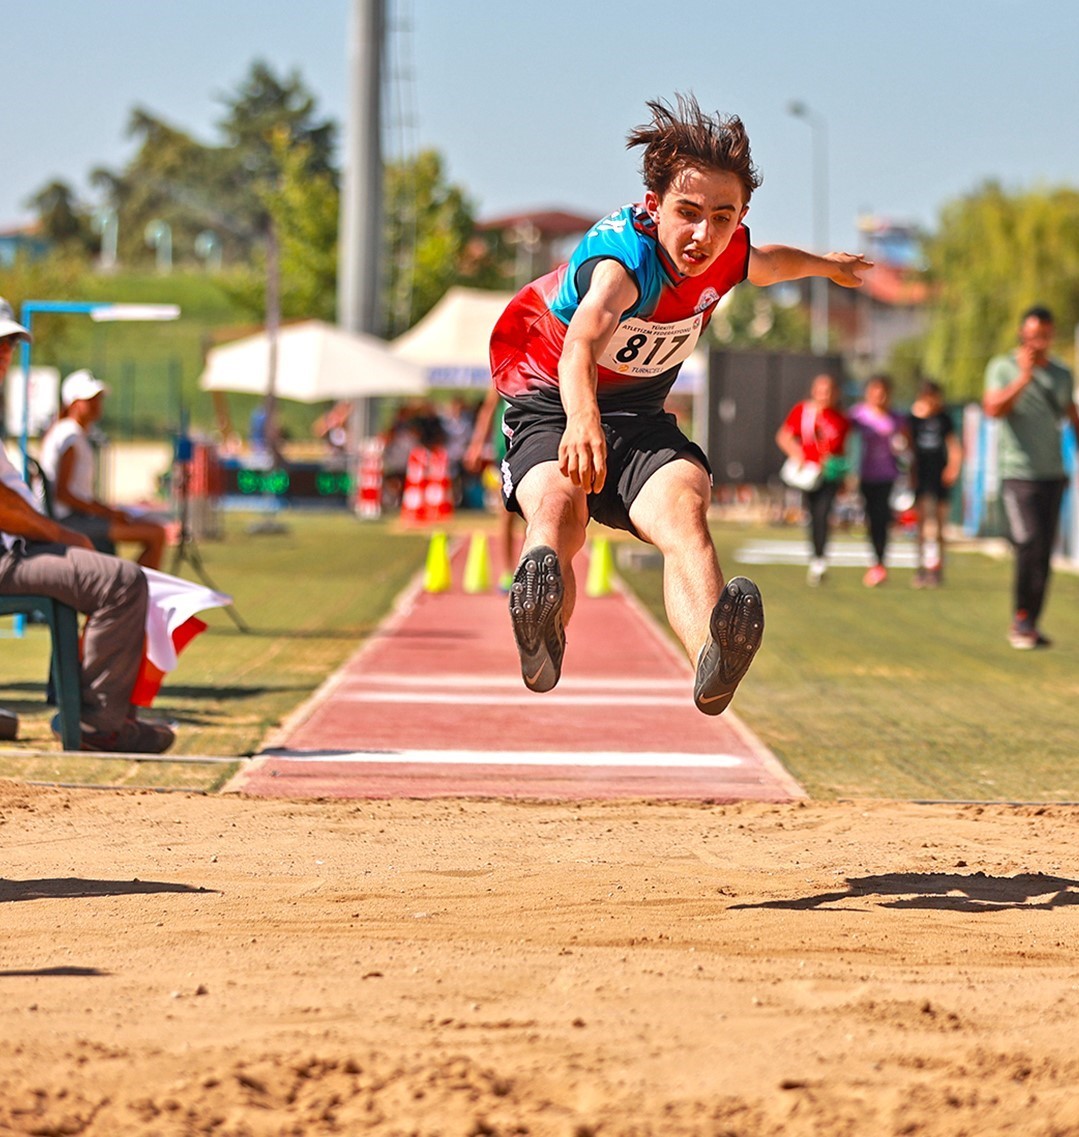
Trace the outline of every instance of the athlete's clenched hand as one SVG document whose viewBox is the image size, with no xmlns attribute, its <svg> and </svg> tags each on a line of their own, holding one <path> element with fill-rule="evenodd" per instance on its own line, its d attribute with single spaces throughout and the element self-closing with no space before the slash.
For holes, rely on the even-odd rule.
<svg viewBox="0 0 1079 1137">
<path fill-rule="evenodd" d="M 575 416 L 569 418 L 559 446 L 559 466 L 561 473 L 575 485 L 580 486 L 588 493 L 600 492 L 605 482 L 607 462 L 606 440 L 598 416 Z"/>
</svg>

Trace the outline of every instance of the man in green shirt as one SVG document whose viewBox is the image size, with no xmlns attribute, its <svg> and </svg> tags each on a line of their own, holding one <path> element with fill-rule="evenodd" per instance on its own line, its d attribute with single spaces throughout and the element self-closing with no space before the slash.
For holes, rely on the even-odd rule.
<svg viewBox="0 0 1079 1137">
<path fill-rule="evenodd" d="M 1043 306 L 1029 309 L 1021 318 L 1018 347 L 1008 354 L 994 357 L 986 368 L 983 408 L 986 414 L 1001 421 L 999 455 L 1002 500 L 1016 556 L 1013 621 L 1008 640 L 1017 650 L 1048 646 L 1051 641 L 1037 629 L 1050 575 L 1051 559 L 1067 477 L 1062 457 L 1062 430 L 1066 418 L 1079 435 L 1079 415 L 1074 402 L 1073 374 L 1059 361 L 1048 356 L 1054 333 L 1053 314 Z"/>
</svg>

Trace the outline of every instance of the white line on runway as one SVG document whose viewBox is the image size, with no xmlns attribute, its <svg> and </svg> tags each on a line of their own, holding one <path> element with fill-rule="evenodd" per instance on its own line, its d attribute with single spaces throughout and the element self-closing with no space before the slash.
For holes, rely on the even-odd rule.
<svg viewBox="0 0 1079 1137">
<path fill-rule="evenodd" d="M 679 768 L 732 768 L 745 764 L 743 758 L 730 754 L 650 752 L 536 752 L 455 750 L 437 751 L 410 750 L 335 752 L 331 750 L 319 751 L 294 751 L 281 749 L 256 756 L 266 762 L 281 760 L 301 762 L 427 764 L 452 764 L 514 766 L 647 767 L 668 770 Z"/>
<path fill-rule="evenodd" d="M 353 702 L 422 705 L 436 705 L 509 706 L 536 705 L 533 701 L 537 696 L 521 686 L 519 693 L 490 693 L 478 690 L 474 691 L 439 692 L 430 690 L 429 683 L 417 684 L 418 690 L 384 691 L 361 691 L 342 686 L 333 698 L 336 703 Z M 542 696 L 545 706 L 583 706 L 688 707 L 692 705 L 687 688 L 682 695 L 669 695 L 619 694 L 611 692 L 596 692 L 592 694 L 547 693 Z"/>
<path fill-rule="evenodd" d="M 761 540 L 747 543 L 735 551 L 734 558 L 739 564 L 807 564 L 809 557 L 809 550 L 805 541 Z M 859 567 L 873 564 L 871 552 L 866 546 L 833 541 L 828 550 L 828 559 L 831 566 Z M 912 545 L 895 543 L 888 549 L 887 562 L 888 567 L 917 567 L 916 551 Z"/>
<path fill-rule="evenodd" d="M 363 672 L 351 681 L 373 686 L 429 686 L 434 683 L 443 688 L 497 688 L 522 689 L 522 681 L 519 675 L 479 676 L 475 674 L 440 674 L 433 676 L 410 673 L 375 673 Z M 686 690 L 691 680 L 688 672 L 684 677 L 661 678 L 582 677 L 564 676 L 560 681 L 558 690 L 640 691 L 649 692 Z"/>
</svg>

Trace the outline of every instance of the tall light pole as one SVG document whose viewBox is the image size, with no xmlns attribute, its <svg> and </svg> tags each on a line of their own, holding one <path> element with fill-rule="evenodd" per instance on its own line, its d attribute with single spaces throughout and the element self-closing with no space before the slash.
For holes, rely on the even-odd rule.
<svg viewBox="0 0 1079 1137">
<path fill-rule="evenodd" d="M 381 134 L 382 85 L 387 0 L 352 0 L 348 38 L 349 92 L 341 192 L 338 267 L 337 324 L 346 331 L 381 336 L 386 332 L 381 294 L 383 254 L 383 158 Z M 374 433 L 374 407 L 372 398 L 353 400 L 352 431 L 354 438 L 365 438 Z"/>
<path fill-rule="evenodd" d="M 815 253 L 822 254 L 828 252 L 828 159 L 827 126 L 824 119 L 803 102 L 795 100 L 787 106 L 790 114 L 805 121 L 811 130 L 813 158 L 813 240 Z M 811 283 L 811 348 L 814 354 L 823 355 L 828 351 L 828 278 L 814 277 Z"/>
<path fill-rule="evenodd" d="M 349 36 L 349 103 L 345 134 L 345 149 L 341 199 L 337 312 L 339 326 L 349 331 L 380 335 L 384 333 L 380 288 L 382 260 L 383 169 L 381 126 L 383 58 L 386 29 L 386 0 L 352 0 Z"/>
</svg>

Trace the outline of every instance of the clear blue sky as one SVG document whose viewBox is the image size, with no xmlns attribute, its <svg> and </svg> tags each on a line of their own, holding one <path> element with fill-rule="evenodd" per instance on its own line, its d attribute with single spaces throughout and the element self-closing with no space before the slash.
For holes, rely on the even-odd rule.
<svg viewBox="0 0 1079 1137">
<path fill-rule="evenodd" d="M 765 180 L 748 217 L 756 242 L 813 243 L 812 130 L 787 112 L 791 100 L 802 100 L 827 124 L 830 177 L 828 223 L 831 248 L 855 248 L 857 215 L 868 211 L 933 227 L 943 204 L 994 177 L 1010 188 L 1079 183 L 1079 2 L 1061 0 L 716 0 L 707 5 L 555 0 L 528 4 L 491 0 L 389 0 L 395 80 L 392 117 L 387 144 L 433 146 L 445 154 L 450 178 L 468 190 L 482 217 L 553 205 L 597 216 L 639 195 L 637 161 L 622 148 L 625 130 L 645 118 L 644 100 L 691 89 L 705 107 L 742 115 Z M 348 0 L 0 0 L 4 53 L 0 84 L 5 123 L 0 183 L 0 229 L 26 218 L 25 198 L 57 176 L 88 195 L 87 174 L 97 164 L 120 169 L 133 152 L 124 128 L 136 104 L 207 141 L 214 140 L 222 93 L 233 91 L 258 57 L 282 72 L 297 68 L 326 115 L 346 120 Z"/>
</svg>

